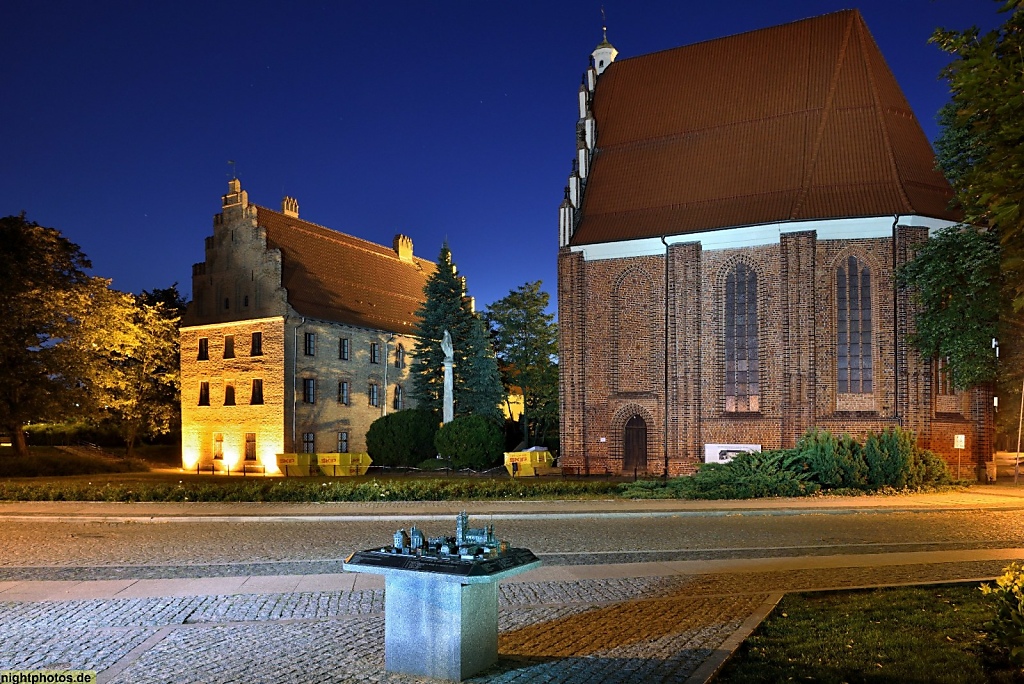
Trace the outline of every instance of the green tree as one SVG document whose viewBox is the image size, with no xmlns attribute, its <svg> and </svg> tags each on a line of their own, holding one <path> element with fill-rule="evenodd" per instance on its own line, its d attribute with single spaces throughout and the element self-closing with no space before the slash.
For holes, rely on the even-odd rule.
<svg viewBox="0 0 1024 684">
<path fill-rule="evenodd" d="M 558 413 L 557 325 L 552 314 L 547 313 L 549 294 L 541 290 L 541 280 L 522 285 L 491 305 L 486 316 L 501 369 L 506 396 L 517 391 L 523 394 L 524 410 L 519 419 L 523 442 L 528 446 L 544 443 L 549 430 L 557 429 Z"/>
<path fill-rule="evenodd" d="M 1002 264 L 1003 274 L 1016 311 L 1024 310 L 1024 215 L 1021 210 L 1024 200 L 1024 61 L 1024 0 L 1008 0 L 1001 9 L 1008 15 L 1002 26 L 983 34 L 975 27 L 962 31 L 938 29 L 930 39 L 955 59 L 942 72 L 951 89 L 951 101 L 939 116 L 945 127 L 937 145 L 940 165 L 949 176 L 968 224 L 988 226 L 996 232 L 1002 245 Z"/>
<path fill-rule="evenodd" d="M 23 429 L 28 422 L 51 418 L 72 407 L 82 396 L 79 372 L 83 368 L 68 342 L 77 334 L 88 299 L 87 292 L 96 280 L 84 273 L 91 265 L 79 247 L 62 236 L 59 231 L 30 222 L 22 215 L 0 218 L 0 244 L 4 244 L 4 258 L 0 260 L 0 405 L 0 427 L 11 435 L 15 453 L 23 456 L 28 454 Z"/>
<path fill-rule="evenodd" d="M 86 364 L 82 371 L 88 398 L 89 418 L 98 423 L 110 423 L 117 429 L 125 443 L 128 455 L 132 455 L 139 439 L 167 433 L 179 424 L 179 388 L 180 384 L 178 332 L 180 298 L 174 285 L 163 292 L 175 308 L 168 308 L 159 294 L 145 293 L 138 297 L 110 289 L 104 280 L 102 288 L 95 284 L 82 319 L 80 334 L 70 341 Z"/>
<path fill-rule="evenodd" d="M 485 469 L 497 464 L 502 453 L 503 437 L 497 422 L 483 415 L 467 415 L 458 417 L 443 426 L 437 431 L 434 442 L 438 454 L 444 458 L 450 459 L 456 468 L 464 468 Z"/>
<path fill-rule="evenodd" d="M 501 415 L 499 405 L 502 400 L 502 389 L 496 361 L 482 321 L 472 310 L 471 300 L 466 294 L 465 280 L 457 276 L 449 248 L 446 243 L 440 252 L 435 273 L 429 277 L 424 288 L 425 302 L 417 312 L 418 322 L 415 332 L 419 340 L 411 365 L 412 395 L 421 406 L 440 416 L 443 406 L 443 353 L 439 345 L 446 329 L 450 334 L 454 351 L 453 386 L 455 416 L 477 414 L 498 420 Z"/>
<path fill-rule="evenodd" d="M 1001 306 L 1000 285 L 999 246 L 994 232 L 963 226 L 954 226 L 940 231 L 920 247 L 913 260 L 903 266 L 897 275 L 900 284 L 911 289 L 912 297 L 921 305 L 916 317 L 916 331 L 910 340 L 925 358 L 945 358 L 955 386 L 962 389 L 995 379 L 997 367 L 990 341 L 998 336 Z"/>
</svg>

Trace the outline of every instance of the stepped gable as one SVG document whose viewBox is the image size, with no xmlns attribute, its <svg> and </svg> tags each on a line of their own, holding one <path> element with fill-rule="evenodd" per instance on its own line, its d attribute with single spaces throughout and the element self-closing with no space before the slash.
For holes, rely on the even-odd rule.
<svg viewBox="0 0 1024 684">
<path fill-rule="evenodd" d="M 933 150 L 858 11 L 848 10 L 784 25 L 618 61 L 614 61 L 599 78 L 592 105 L 597 129 L 596 148 L 572 245 L 681 234 L 772 222 L 908 214 L 958 221 L 959 215 L 948 208 L 953 192 L 935 167 Z"/>
<path fill-rule="evenodd" d="M 432 262 L 415 257 L 404 262 L 393 249 L 338 232 L 261 206 L 257 206 L 257 223 L 266 229 L 268 248 L 278 248 L 282 255 L 282 284 L 287 290 L 289 304 L 301 315 L 363 327 L 411 334 L 416 320 L 414 313 L 422 304 L 425 281 L 437 266 Z"/>
</svg>

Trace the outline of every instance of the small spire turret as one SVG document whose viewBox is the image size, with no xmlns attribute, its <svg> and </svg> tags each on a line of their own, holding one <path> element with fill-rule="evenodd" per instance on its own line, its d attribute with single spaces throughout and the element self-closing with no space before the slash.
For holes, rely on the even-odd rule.
<svg viewBox="0 0 1024 684">
<path fill-rule="evenodd" d="M 602 30 L 603 38 L 592 53 L 593 66 L 597 73 L 597 75 L 601 75 L 606 68 L 615 60 L 618 52 L 608 41 L 607 36 L 607 24 L 603 6 L 602 7 Z"/>
</svg>

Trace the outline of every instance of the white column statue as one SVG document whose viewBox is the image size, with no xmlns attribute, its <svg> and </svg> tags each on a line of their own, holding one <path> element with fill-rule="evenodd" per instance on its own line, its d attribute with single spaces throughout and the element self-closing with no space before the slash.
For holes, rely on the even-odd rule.
<svg viewBox="0 0 1024 684">
<path fill-rule="evenodd" d="M 445 329 L 441 347 L 445 355 L 443 363 L 444 369 L 444 374 L 443 417 L 443 423 L 446 424 L 452 421 L 453 417 L 453 348 L 451 338 L 447 329 Z"/>
</svg>

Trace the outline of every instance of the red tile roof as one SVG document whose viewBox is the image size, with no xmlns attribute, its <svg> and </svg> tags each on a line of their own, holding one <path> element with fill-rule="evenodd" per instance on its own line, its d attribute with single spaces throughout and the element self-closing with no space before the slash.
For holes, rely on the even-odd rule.
<svg viewBox="0 0 1024 684">
<path fill-rule="evenodd" d="M 849 10 L 793 23 L 615 62 L 599 77 L 592 106 L 597 128 L 597 145 L 583 197 L 580 222 L 570 243 L 576 245 L 695 232 L 780 221 L 909 214 L 956 220 L 960 217 L 947 208 L 953 191 L 934 165 L 934 152 L 858 11 Z"/>
<path fill-rule="evenodd" d="M 282 254 L 282 285 L 288 290 L 288 303 L 301 315 L 392 332 L 411 333 L 416 320 L 414 313 L 422 304 L 426 280 L 437 268 L 433 262 L 414 257 L 411 262 L 402 261 L 393 249 L 351 236 L 262 207 L 257 205 L 257 222 L 266 229 L 268 247 L 280 249 Z"/>
</svg>

